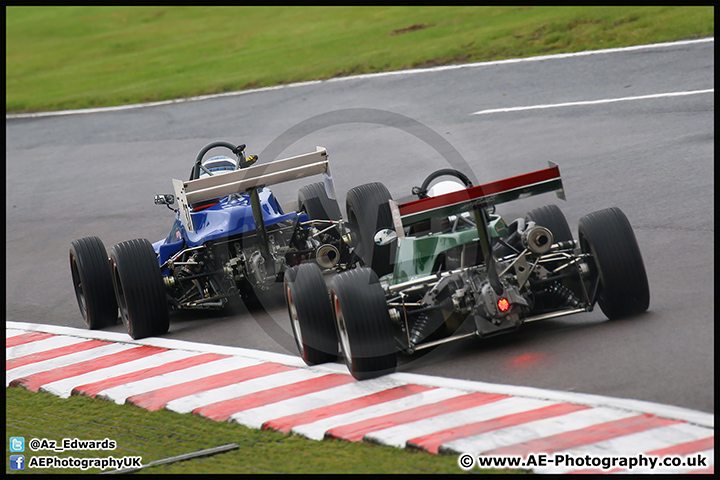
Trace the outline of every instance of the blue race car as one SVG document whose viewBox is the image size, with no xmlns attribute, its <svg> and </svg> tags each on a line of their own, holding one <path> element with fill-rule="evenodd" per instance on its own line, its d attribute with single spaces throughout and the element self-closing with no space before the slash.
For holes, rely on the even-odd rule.
<svg viewBox="0 0 720 480">
<path fill-rule="evenodd" d="M 244 146 L 217 140 L 203 147 L 198 154 L 188 181 L 173 180 L 174 194 L 155 195 L 155 203 L 166 206 L 175 212 L 175 220 L 166 239 L 152 243 L 145 239 L 130 240 L 114 245 L 108 255 L 102 241 L 96 236 L 72 241 L 69 256 L 75 292 L 80 310 L 89 328 L 96 329 L 117 324 L 118 312 L 130 336 L 135 339 L 165 334 L 169 328 L 169 311 L 185 309 L 220 309 L 226 305 L 229 297 L 240 295 L 246 303 L 256 301 L 255 290 L 269 288 L 282 280 L 285 271 L 290 267 L 312 261 L 324 269 L 343 270 L 361 260 L 352 247 L 350 230 L 342 219 L 335 196 L 326 150 L 320 147 L 315 152 L 257 165 L 257 156 L 245 157 Z M 267 185 L 324 173 L 324 181 L 303 186 L 298 193 L 297 211 L 285 212 Z M 203 159 L 214 148 L 227 148 L 235 157 L 219 156 Z"/>
</svg>

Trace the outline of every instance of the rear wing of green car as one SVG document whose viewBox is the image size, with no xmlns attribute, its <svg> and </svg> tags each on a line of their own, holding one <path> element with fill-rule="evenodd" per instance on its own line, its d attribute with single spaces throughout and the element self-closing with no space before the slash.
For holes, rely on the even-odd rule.
<svg viewBox="0 0 720 480">
<path fill-rule="evenodd" d="M 504 288 L 499 278 L 492 251 L 490 235 L 488 231 L 486 207 L 543 193 L 555 191 L 559 199 L 565 199 L 559 168 L 556 164 L 549 162 L 549 168 L 466 189 L 401 204 L 389 201 L 392 218 L 397 238 L 404 238 L 404 227 L 416 224 L 432 218 L 445 217 L 471 211 L 473 212 L 478 233 L 478 240 L 483 261 L 485 262 L 491 286 L 497 295 L 503 294 Z"/>
<path fill-rule="evenodd" d="M 390 201 L 390 207 L 396 232 L 399 237 L 403 237 L 403 228 L 430 219 L 450 216 L 473 210 L 479 207 L 486 207 L 543 193 L 555 191 L 559 199 L 565 199 L 559 168 L 556 164 L 549 162 L 549 168 L 481 185 L 470 187 L 466 189 L 433 197 L 429 197 L 401 204 Z"/>
<path fill-rule="evenodd" d="M 190 206 L 206 200 L 217 198 L 237 193 L 245 192 L 256 188 L 284 182 L 318 174 L 324 174 L 326 192 L 330 198 L 335 198 L 334 187 L 330 170 L 327 151 L 324 147 L 316 147 L 317 151 L 271 162 L 264 164 L 258 164 L 228 173 L 187 181 L 173 179 L 173 184 L 183 223 L 187 231 L 194 232 Z"/>
</svg>

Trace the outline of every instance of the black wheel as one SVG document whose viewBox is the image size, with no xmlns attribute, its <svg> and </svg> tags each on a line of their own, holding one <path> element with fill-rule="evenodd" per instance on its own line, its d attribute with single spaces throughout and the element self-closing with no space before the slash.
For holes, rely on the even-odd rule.
<svg viewBox="0 0 720 480">
<path fill-rule="evenodd" d="M 169 311 L 164 283 L 160 271 L 156 255 L 150 242 L 145 239 L 136 239 L 117 244 L 111 249 L 110 260 L 115 293 L 122 320 L 129 334 L 133 339 L 137 339 L 165 334 L 169 328 Z"/>
<path fill-rule="evenodd" d="M 69 254 L 71 272 L 75 293 L 81 313 L 89 329 L 99 329 L 116 324 L 118 317 L 118 309 L 115 297 L 111 272 L 108 256 L 103 243 L 98 237 L 88 237 L 75 240 L 71 243 Z"/>
<path fill-rule="evenodd" d="M 340 221 L 342 217 L 337 201 L 329 198 L 326 192 L 323 181 L 303 186 L 298 192 L 298 210 L 306 212 L 311 220 L 329 220 Z M 335 247 L 330 248 L 326 248 L 324 252 L 319 254 L 318 262 L 326 268 L 337 264 L 341 259 L 342 253 Z M 339 228 L 331 228 L 325 232 L 333 239 L 333 243 L 339 243 L 342 234 Z M 319 230 L 324 230 L 328 225 L 317 225 Z"/>
<path fill-rule="evenodd" d="M 383 183 L 375 182 L 351 188 L 347 193 L 346 202 L 347 219 L 350 227 L 355 233 L 358 238 L 359 255 L 367 266 L 372 268 L 379 277 L 389 273 L 394 269 L 391 263 L 391 250 L 396 247 L 394 243 L 383 246 L 375 245 L 374 236 L 377 231 L 384 228 L 393 228 L 393 223 L 388 201 L 393 198 Z"/>
<path fill-rule="evenodd" d="M 599 277 L 597 300 L 602 311 L 610 320 L 642 313 L 648 309 L 650 296 L 647 277 L 642 257 L 632 228 L 625 214 L 619 209 L 614 207 L 591 213 L 579 219 L 579 238 L 581 251 L 592 254 L 593 260 L 590 264 L 591 271 Z"/>
<path fill-rule="evenodd" d="M 300 354 L 306 364 L 313 365 L 337 361 L 339 354 L 338 339 L 331 305 L 328 290 L 319 267 L 313 263 L 306 263 L 286 270 L 284 277 L 284 285 L 285 297 L 294 337 Z"/>
<path fill-rule="evenodd" d="M 359 267 L 336 276 L 331 283 L 331 298 L 342 352 L 350 373 L 358 380 L 373 378 L 394 372 L 396 368 L 397 362 L 393 328 L 382 288 L 374 271 L 366 267 Z"/>
<path fill-rule="evenodd" d="M 299 189 L 298 194 L 298 209 L 306 212 L 311 219 L 333 220 L 337 221 L 341 220 L 341 213 L 336 200 L 331 200 L 328 196 L 323 182 L 318 182 L 312 184 L 306 185 Z"/>
<path fill-rule="evenodd" d="M 559 207 L 551 204 L 532 210 L 526 214 L 526 220 L 533 221 L 538 225 L 545 227 L 551 231 L 553 235 L 554 243 L 564 242 L 573 240 L 572 232 L 564 215 Z"/>
</svg>

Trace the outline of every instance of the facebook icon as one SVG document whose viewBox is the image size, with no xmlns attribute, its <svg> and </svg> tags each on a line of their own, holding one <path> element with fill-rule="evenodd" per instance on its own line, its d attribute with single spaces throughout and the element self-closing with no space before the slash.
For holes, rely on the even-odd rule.
<svg viewBox="0 0 720 480">
<path fill-rule="evenodd" d="M 11 455 L 10 458 L 10 469 L 13 470 L 24 470 L 25 465 L 24 455 Z"/>
</svg>

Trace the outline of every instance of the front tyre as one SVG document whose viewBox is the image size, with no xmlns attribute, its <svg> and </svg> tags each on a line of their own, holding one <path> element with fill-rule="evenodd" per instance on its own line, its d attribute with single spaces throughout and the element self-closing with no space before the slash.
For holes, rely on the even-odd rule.
<svg viewBox="0 0 720 480">
<path fill-rule="evenodd" d="M 69 254 L 71 272 L 75 293 L 81 313 L 89 329 L 101 329 L 116 324 L 118 317 L 118 310 L 114 290 L 110 266 L 107 253 L 103 243 L 98 237 L 88 237 L 75 240 L 71 243 Z"/>
<path fill-rule="evenodd" d="M 327 288 L 320 269 L 315 263 L 306 263 L 286 270 L 283 282 L 286 302 L 293 332 L 299 352 L 306 364 L 313 365 L 336 361 L 339 355 L 338 340 L 331 306 Z"/>
<path fill-rule="evenodd" d="M 597 301 L 604 314 L 611 319 L 626 317 L 642 313 L 648 309 L 650 296 L 648 282 L 643 260 L 632 228 L 626 216 L 619 208 L 614 207 L 594 212 L 584 216 L 579 221 L 579 241 L 582 252 L 591 254 L 593 260 L 590 264 L 590 269 L 599 279 Z"/>
<path fill-rule="evenodd" d="M 136 239 L 117 244 L 111 249 L 110 260 L 115 293 L 122 320 L 130 336 L 135 339 L 161 335 L 167 332 L 169 328 L 169 311 L 164 284 L 153 247 L 147 239 Z"/>
<path fill-rule="evenodd" d="M 374 271 L 366 267 L 361 267 L 343 273 L 335 277 L 331 283 L 331 300 L 335 315 L 341 348 L 345 361 L 352 376 L 359 380 L 368 379 L 395 372 L 397 361 L 393 328 L 382 288 Z"/>
</svg>

